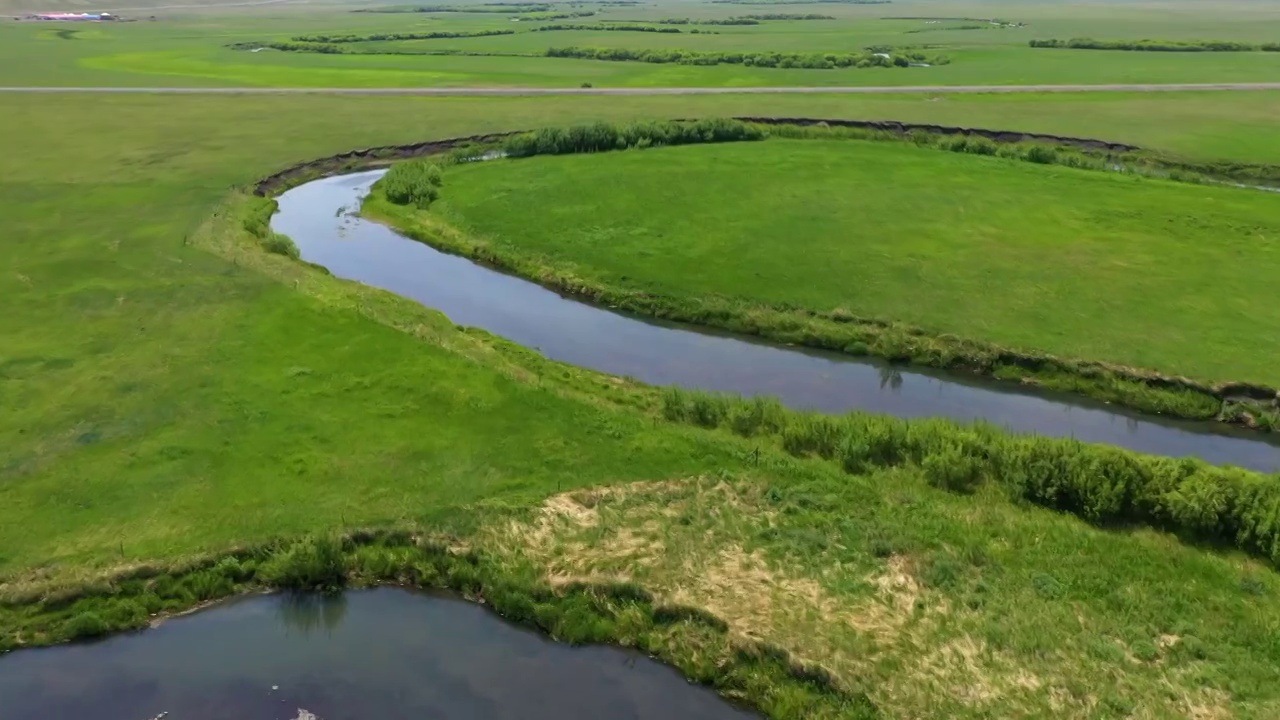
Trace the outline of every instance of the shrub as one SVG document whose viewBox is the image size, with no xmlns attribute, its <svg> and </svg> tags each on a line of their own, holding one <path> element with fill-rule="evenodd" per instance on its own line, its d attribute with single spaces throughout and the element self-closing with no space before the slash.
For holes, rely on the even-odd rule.
<svg viewBox="0 0 1280 720">
<path fill-rule="evenodd" d="M 378 183 L 390 202 L 400 205 L 412 205 L 426 210 L 438 198 L 442 184 L 442 171 L 438 165 L 422 161 L 411 161 L 394 165 Z"/>
<path fill-rule="evenodd" d="M 98 637 L 106 634 L 110 631 L 110 627 L 104 619 L 95 612 L 83 612 L 71 618 L 66 625 L 66 630 L 70 639 L 80 639 Z"/>
<path fill-rule="evenodd" d="M 1025 159 L 1031 162 L 1041 164 L 1054 164 L 1058 158 L 1057 152 L 1055 148 L 1043 145 L 1033 145 L 1026 150 Z"/>
<path fill-rule="evenodd" d="M 292 239 L 287 236 L 278 233 L 270 232 L 261 241 L 262 246 L 269 252 L 285 256 L 294 259 L 300 259 L 300 251 Z"/>
<path fill-rule="evenodd" d="M 312 539 L 300 542 L 272 557 L 259 571 L 260 577 L 269 584 L 288 589 L 333 591 L 343 586 L 346 578 L 346 564 L 341 541 L 326 537 Z"/>
</svg>

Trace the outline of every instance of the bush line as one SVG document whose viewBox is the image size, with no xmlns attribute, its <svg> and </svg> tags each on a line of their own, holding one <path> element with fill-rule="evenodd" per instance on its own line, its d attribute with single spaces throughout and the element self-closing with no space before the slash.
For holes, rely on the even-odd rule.
<svg viewBox="0 0 1280 720">
<path fill-rule="evenodd" d="M 533 28 L 534 32 L 557 31 L 576 31 L 580 30 L 595 31 L 641 32 L 667 34 L 679 34 L 683 31 L 675 27 L 660 27 L 648 25 L 616 24 L 552 24 Z"/>
<path fill-rule="evenodd" d="M 572 46 L 546 49 L 545 56 L 550 57 L 584 59 L 607 61 L 630 61 L 660 64 L 676 64 L 709 66 L 723 64 L 738 64 L 750 67 L 796 69 L 823 69 L 889 67 L 908 67 L 914 65 L 947 65 L 951 61 L 944 55 L 930 56 L 918 51 L 894 51 L 882 48 L 855 53 L 741 52 L 720 52 L 662 49 L 605 48 Z"/>
<path fill-rule="evenodd" d="M 538 630 L 569 644 L 610 644 L 634 648 L 677 668 L 691 681 L 706 685 L 729 697 L 742 698 L 774 718 L 878 718 L 877 709 L 864 694 L 842 691 L 825 669 L 798 661 L 780 648 L 760 642 L 729 637 L 727 624 L 701 609 L 663 604 L 634 583 L 575 583 L 554 589 L 532 565 L 500 560 L 473 550 L 461 552 L 403 531 L 380 530 L 307 538 L 290 543 L 276 542 L 168 567 L 147 567 L 37 596 L 6 598 L 0 607 L 4 630 L 0 635 L 0 654 L 22 648 L 96 638 L 111 633 L 148 627 L 153 615 L 170 615 L 235 595 L 268 590 L 332 593 L 348 587 L 368 587 L 389 584 L 456 593 L 467 599 L 482 602 L 506 620 Z"/>
<path fill-rule="evenodd" d="M 814 456 L 835 462 L 851 474 L 902 466 L 918 467 L 930 484 L 950 491 L 971 492 L 984 483 L 996 483 L 1015 498 L 1076 515 L 1094 524 L 1141 523 L 1169 530 L 1187 538 L 1224 543 L 1280 566 L 1280 475 L 1269 476 L 1237 468 L 1212 466 L 1195 459 L 1177 459 L 1142 455 L 1110 446 L 1085 444 L 1074 440 L 1012 435 L 988 424 L 964 426 L 945 420 L 908 420 L 857 413 L 839 417 L 786 410 L 776 399 L 747 399 L 672 388 L 663 395 L 663 414 L 666 419 L 709 428 L 724 428 L 746 438 L 757 437 L 777 444 L 793 456 Z"/>
<path fill-rule="evenodd" d="M 467 38 L 507 35 L 515 34 L 515 30 L 485 30 L 481 31 L 450 32 L 444 31 L 417 33 L 382 33 L 367 35 L 344 34 L 338 35 L 304 35 L 292 37 L 293 41 L 303 43 L 354 43 L 367 42 Z"/>
<path fill-rule="evenodd" d="M 1068 40 L 1054 39 L 1034 39 L 1028 43 L 1033 48 L 1087 49 L 1092 50 L 1141 51 L 1166 52 L 1280 52 L 1280 42 L 1258 44 L 1235 41 L 1191 40 L 1100 40 L 1089 38 L 1073 38 Z"/>
</svg>

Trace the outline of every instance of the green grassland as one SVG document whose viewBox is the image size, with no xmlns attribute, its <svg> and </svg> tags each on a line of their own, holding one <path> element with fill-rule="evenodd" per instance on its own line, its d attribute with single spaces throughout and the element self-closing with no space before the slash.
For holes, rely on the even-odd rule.
<svg viewBox="0 0 1280 720">
<path fill-rule="evenodd" d="M 767 142 L 504 161 L 451 169 L 445 198 L 435 211 L 448 222 L 504 251 L 542 260 L 592 282 L 676 298 L 713 296 L 905 322 L 928 330 L 1077 358 L 1104 360 L 1202 378 L 1280 384 L 1272 359 L 1280 348 L 1257 329 L 1280 324 L 1280 316 L 1267 315 L 1280 299 L 1266 283 L 1239 282 L 1241 267 L 1266 278 L 1280 270 L 1280 206 L 1269 192 L 1203 186 L 951 153 L 899 143 L 775 139 Z"/>
<path fill-rule="evenodd" d="M 1246 2 L 1232 6 L 1232 12 L 1187 11 L 1182 3 L 1170 3 L 1161 10 L 997 3 L 948 5 L 947 15 L 1002 18 L 1027 23 L 1025 27 L 951 31 L 955 21 L 883 19 L 889 17 L 939 15 L 931 4 L 780 6 L 783 10 L 817 9 L 837 20 L 765 21 L 755 26 L 680 26 L 680 35 L 580 30 L 532 32 L 546 22 L 520 21 L 506 13 L 359 13 L 280 6 L 249 13 L 210 18 L 163 14 L 155 21 L 75 26 L 62 35 L 45 23 L 0 22 L 0 83 L 23 85 L 241 85 L 316 86 L 576 86 L 587 81 L 597 86 L 893 85 L 1228 82 L 1269 81 L 1280 75 L 1280 55 L 1264 53 L 1213 53 L 1211 58 L 1173 53 L 1081 52 L 1026 47 L 1032 37 L 1219 39 L 1265 42 L 1280 37 L 1280 21 L 1259 11 L 1260 5 Z M 252 53 L 226 48 L 231 43 L 282 41 L 300 35 L 327 33 L 464 31 L 482 29 L 516 30 L 515 35 L 360 44 L 359 52 L 427 53 L 449 51 L 542 56 L 549 47 L 584 46 L 704 51 L 853 52 L 872 46 L 926 46 L 954 61 L 943 67 L 898 69 L 792 70 L 718 66 L 712 67 L 567 59 L 409 55 L 354 57 L 271 51 Z M 769 6 L 683 4 L 638 7 L 592 7 L 598 14 L 574 20 L 575 25 L 682 17 L 727 17 L 768 10 Z M 694 27 L 717 34 L 689 34 Z M 23 62 L 34 55 L 45 59 L 40 63 Z"/>
<path fill-rule="evenodd" d="M 11 598 L 82 582 L 109 568 L 154 564 L 267 540 L 365 525 L 397 525 L 450 534 L 495 560 L 562 578 L 630 577 L 668 601 L 703 607 L 728 621 L 732 637 L 764 640 L 830 670 L 843 692 L 865 692 L 886 714 L 918 714 L 942 703 L 954 717 L 1044 713 L 1096 718 L 1143 706 L 1154 717 L 1178 717 L 1203 708 L 1259 719 L 1275 712 L 1274 574 L 1241 554 L 1194 548 L 1155 530 L 1110 531 L 1010 501 L 994 486 L 968 497 L 935 490 L 912 466 L 848 476 L 819 460 L 794 459 L 753 442 L 656 420 L 644 410 L 648 391 L 554 365 L 480 334 L 458 331 L 437 314 L 262 252 L 238 225 L 240 202 L 218 207 L 227 190 L 287 164 L 354 147 L 591 119 L 745 112 L 863 114 L 886 106 L 854 99 L 744 98 L 415 99 L 411 98 L 78 96 L 26 97 L 4 114 L 3 151 L 12 160 L 0 188 L 8 263 L 0 283 L 7 305 L 0 424 L 0 573 Z M 92 597 L 75 604 L 3 606 L 0 626 L 31 642 L 99 624 L 60 625 L 103 602 Z M 821 716 L 814 705 L 787 705 L 784 683 L 752 694 L 778 717 Z M 656 532 L 687 562 L 631 562 Z M 555 496 L 578 487 L 650 482 L 615 495 Z M 695 637 L 670 658 L 719 657 Z M 997 108 L 984 98 L 982 111 L 1011 115 L 1026 99 Z M 573 508 L 586 503 L 608 520 L 594 523 Z M 519 530 L 546 515 L 552 533 Z M 655 507 L 682 508 L 679 514 L 650 517 Z"/>
<path fill-rule="evenodd" d="M 1271 477 L 926 422 L 896 426 L 909 436 L 960 444 L 936 457 L 842 465 L 828 449 L 797 447 L 795 428 L 747 436 L 672 412 L 673 394 L 558 364 L 417 305 L 266 251 L 246 221 L 264 210 L 243 188 L 289 165 L 356 148 L 601 120 L 748 115 L 908 120 L 1106 138 L 1198 160 L 1280 162 L 1274 131 L 1280 92 L 984 96 L 755 96 L 494 98 L 0 94 L 0 251 L 0 618 L 0 651 L 146 625 L 150 614 L 263 587 L 398 581 L 461 591 L 567 640 L 632 643 L 778 718 L 868 717 L 1271 718 L 1280 714 L 1280 614 Z M 941 153 L 900 144 L 770 140 L 763 143 L 509 161 L 447 170 L 441 212 L 512 247 L 578 260 L 578 269 L 674 292 L 758 292 L 826 307 L 829 297 L 898 319 L 923 318 L 1020 341 L 1175 358 L 1169 369 L 1270 379 L 1272 309 L 1270 235 L 1278 222 L 1272 196 Z M 227 44 L 322 32 L 451 31 L 520 25 L 480 15 L 385 15 L 282 5 L 209 16 L 159 8 L 157 21 L 70 27 L 0 21 L 0 85 L 608 85 L 818 83 L 841 73 L 504 58 L 313 55 L 229 50 Z M 935 31 L 880 15 L 959 15 L 1027 21 L 1039 36 L 1274 39 L 1278 22 L 1261 2 L 1072 8 L 1052 3 L 901 3 L 878 6 L 780 6 L 776 12 L 824 12 L 840 19 L 716 27 L 698 42 L 788 50 L 820 43 L 951 43 L 957 78 L 1122 77 L 1102 53 L 1027 49 L 1027 29 Z M 975 466 L 974 438 L 1001 448 L 1043 447 L 1088 484 L 1085 507 L 1017 492 L 995 469 L 1035 461 L 1035 452 Z M 1134 77 L 1234 81 L 1270 72 L 1254 58 L 1173 58 L 1133 68 Z M 714 17 L 776 11 L 768 6 L 687 4 L 605 9 L 595 20 Z M 423 546 L 303 543 L 365 527 L 406 528 Z M 618 229 L 627 217 L 642 228 L 666 215 L 670 221 L 641 254 Z M 574 32 L 485 37 L 487 48 L 509 43 L 583 44 Z M 1020 283 L 1019 303 L 978 305 L 1006 275 Z M 1179 477 L 1144 487 L 1167 516 L 1139 510 L 1127 484 Z M 858 82 L 912 83 L 913 71 L 853 71 Z M 955 487 L 938 480 L 951 456 L 978 475 Z M 574 235 L 545 234 L 561 203 L 585 212 L 561 219 Z M 962 244 L 965 262 L 938 267 L 943 242 Z M 598 33 L 609 44 L 670 38 L 642 33 Z M 1177 289 L 1176 324 L 1154 302 Z M 797 427 L 822 429 L 837 421 L 789 415 Z M 1213 354 L 1187 336 L 1193 326 L 1218 345 Z M 795 216 L 797 194 L 823 212 Z M 570 244 L 608 235 L 614 247 Z M 323 584 L 297 567 L 320 564 Z M 470 39 L 420 45 L 461 49 Z M 750 242 L 764 236 L 787 253 Z"/>
</svg>

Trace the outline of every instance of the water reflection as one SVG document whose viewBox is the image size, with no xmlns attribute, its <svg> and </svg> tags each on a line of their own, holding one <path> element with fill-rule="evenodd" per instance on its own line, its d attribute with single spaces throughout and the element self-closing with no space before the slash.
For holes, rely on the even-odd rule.
<svg viewBox="0 0 1280 720">
<path fill-rule="evenodd" d="M 304 638 L 322 630 L 329 636 L 343 621 L 347 612 L 348 600 L 346 594 L 290 593 L 280 597 L 278 616 L 287 634 L 297 633 Z"/>
</svg>

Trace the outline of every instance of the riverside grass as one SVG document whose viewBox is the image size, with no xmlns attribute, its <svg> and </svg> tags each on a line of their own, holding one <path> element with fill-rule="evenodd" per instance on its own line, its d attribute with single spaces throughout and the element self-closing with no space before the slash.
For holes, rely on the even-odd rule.
<svg viewBox="0 0 1280 720">
<path fill-rule="evenodd" d="M 429 242 L 492 263 L 554 287 L 628 310 L 761 335 L 772 339 L 994 375 L 1084 394 L 1144 410 L 1191 418 L 1217 418 L 1269 429 L 1276 421 L 1272 370 L 1247 337 L 1256 320 L 1221 311 L 1222 289 L 1209 268 L 1179 262 L 1207 251 L 1194 239 L 1209 229 L 1176 232 L 1159 261 L 1147 259 L 1149 230 L 1117 214 L 1105 229 L 1088 217 L 1063 220 L 1087 235 L 1048 243 L 1010 236 L 1024 185 L 1061 184 L 1084 191 L 1088 204 L 1108 203 L 1099 192 L 1155 205 L 1169 200 L 1206 203 L 1167 181 L 1056 169 L 1050 172 L 1010 167 L 1004 158 L 1104 168 L 1112 160 L 1043 147 L 1001 148 L 981 138 L 953 137 L 934 142 L 955 153 L 1004 156 L 972 159 L 968 168 L 945 153 L 908 147 L 889 150 L 875 144 L 772 140 L 760 145 L 684 150 L 569 159 L 575 171 L 524 185 L 528 172 L 546 178 L 545 159 L 497 162 L 455 169 L 456 182 L 435 217 L 415 216 L 373 199 L 370 211 Z M 856 192 L 869 204 L 904 202 L 953 215 L 958 201 L 871 178 L 880 172 L 903 176 L 960 173 L 964 186 L 947 186 L 977 206 L 984 230 L 993 240 L 967 236 L 969 266 L 940 272 L 892 266 L 886 271 L 873 270 L 891 257 L 850 255 L 838 219 L 818 213 L 817 230 L 773 244 L 756 240 L 760 222 L 738 213 L 744 185 L 715 180 L 707 158 L 726 158 L 742 177 L 768 177 L 750 169 L 757 151 L 770 169 L 828 167 L 810 197 L 830 196 L 832 178 L 864 178 Z M 1209 218 L 1229 210 L 1251 218 L 1252 230 L 1230 220 L 1215 237 L 1267 262 L 1266 226 L 1280 226 L 1265 193 L 1207 188 Z M 694 191 L 687 201 L 703 209 L 694 214 L 633 214 L 654 204 L 645 194 L 668 186 L 649 182 L 669 162 L 676 162 Z M 1163 316 L 1170 297 L 1190 309 L 1185 332 L 1237 338 L 1209 348 L 1196 348 L 1166 328 L 1138 348 L 1131 343 L 1152 311 Z M 592 211 L 546 199 L 559 193 L 582 197 L 560 186 L 586 180 L 597 167 L 634 188 L 596 200 Z M 605 140 L 588 142 L 586 128 L 562 148 L 546 133 L 506 141 L 512 155 L 610 149 L 618 132 L 594 129 Z M 954 294 L 1012 261 L 1020 267 L 1004 274 L 1023 303 L 997 305 Z M 945 256 L 937 242 L 958 225 L 921 224 L 917 218 L 907 233 L 922 258 Z M 900 241 L 902 230 L 861 214 L 858 243 Z M 768 206 L 775 227 L 787 201 L 776 196 L 755 202 L 753 212 Z M 600 212 L 629 233 L 601 243 Z M 473 222 L 467 211 L 470 195 L 499 210 Z M 1169 379 L 1136 366 L 1208 378 L 1209 382 Z M 819 138 L 849 129 L 804 128 L 793 131 Z M 915 282 L 922 271 L 938 277 L 942 290 Z M 868 294 L 849 272 L 890 299 Z M 715 273 L 704 272 L 708 252 L 716 255 Z M 1077 256 L 1061 268 L 1047 257 Z M 811 271 L 817 281 L 796 282 L 797 274 Z M 708 217 L 717 230 L 693 230 Z M 809 215 L 785 223 L 815 224 Z M 589 237 L 576 227 L 584 221 L 593 229 Z M 1251 246 L 1253 233 L 1261 233 L 1262 245 Z M 773 127 L 767 131 L 787 135 L 792 129 Z M 786 187 L 787 197 L 809 193 Z M 633 169 L 613 175 L 617 163 Z M 867 317 L 903 320 L 897 325 Z"/>
<path fill-rule="evenodd" d="M 0 436 L 0 633 L 26 645 L 133 626 L 149 592 L 175 610 L 228 591 L 227 580 L 199 572 L 237 555 L 230 592 L 312 577 L 297 571 L 244 575 L 244 553 L 286 551 L 301 534 L 328 537 L 362 526 L 404 527 L 518 574 L 531 573 L 539 593 L 574 595 L 574 583 L 634 582 L 655 598 L 652 636 L 693 660 L 688 667 L 730 672 L 739 646 L 759 639 L 766 660 L 785 648 L 798 667 L 827 669 L 846 701 L 863 693 L 886 715 L 1094 717 L 1140 707 L 1160 718 L 1214 712 L 1259 719 L 1277 715 L 1276 572 L 1242 553 L 1192 546 L 1147 527 L 1102 530 L 1065 515 L 1011 502 L 986 483 L 973 496 L 941 491 L 910 465 L 850 476 L 826 461 L 795 458 L 753 439 L 664 422 L 653 390 L 556 364 L 479 332 L 459 330 L 436 312 L 265 251 L 249 229 L 271 203 L 226 191 L 291 164 L 355 148 L 523 128 L 572 119 L 724 114 L 725 99 L 559 99 L 467 100 L 56 96 L 24 98 L 22 111 L 3 116 L 0 143 L 10 161 L 0 192 L 9 223 L 0 289 L 18 311 L 0 318 L 6 340 Z M 344 548 L 345 583 L 363 583 L 417 563 L 408 551 Z M 780 661 L 758 701 L 777 718 L 806 717 L 808 692 Z M 586 637 L 629 643 L 627 628 L 649 628 L 644 600 L 611 609 Z M 302 567 L 332 568 L 334 553 L 304 550 Z M 765 100 L 777 115 L 816 101 Z M 682 608 L 697 621 L 673 623 L 664 608 Z"/>
</svg>

